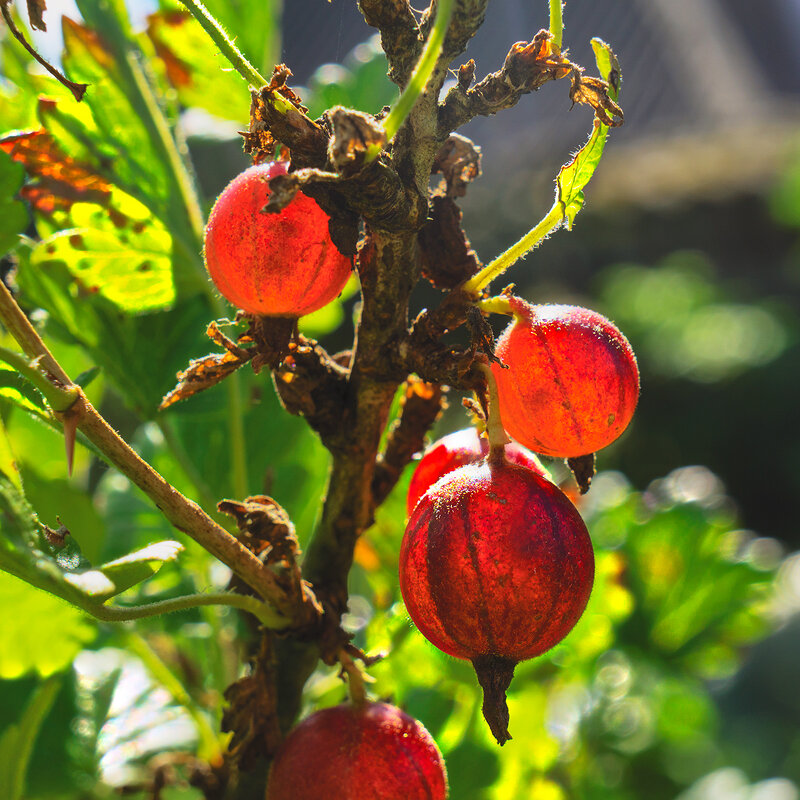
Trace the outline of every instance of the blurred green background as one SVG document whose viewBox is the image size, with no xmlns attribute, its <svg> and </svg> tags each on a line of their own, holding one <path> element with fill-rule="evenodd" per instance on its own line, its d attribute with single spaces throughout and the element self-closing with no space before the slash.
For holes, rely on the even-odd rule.
<svg viewBox="0 0 800 800">
<path fill-rule="evenodd" d="M 424 722 L 445 753 L 453 800 L 640 800 L 797 800 L 800 783 L 800 535 L 797 528 L 800 232 L 800 132 L 790 4 L 765 2 L 756 16 L 746 3 L 699 2 L 679 13 L 664 5 L 569 0 L 565 35 L 575 59 L 592 69 L 587 38 L 598 34 L 614 46 L 623 66 L 626 125 L 612 136 L 573 233 L 559 232 L 507 275 L 528 300 L 581 303 L 607 314 L 627 334 L 640 360 L 643 394 L 630 431 L 598 457 L 599 474 L 580 506 L 596 545 L 598 577 L 589 608 L 573 633 L 547 656 L 519 666 L 510 695 L 512 741 L 497 749 L 480 718 L 480 698 L 470 666 L 442 655 L 414 631 L 399 600 L 396 571 L 409 469 L 357 550 L 348 623 L 359 646 L 391 653 L 374 670 L 373 695 L 391 699 Z M 219 497 L 267 491 L 289 510 L 303 543 L 312 530 L 327 472 L 327 454 L 302 422 L 280 410 L 268 377 L 242 370 L 235 389 L 220 386 L 162 414 L 155 407 L 188 360 L 210 351 L 204 324 L 226 313 L 198 271 L 199 247 L 190 204 L 179 190 L 135 80 L 144 75 L 167 125 L 190 154 L 202 213 L 229 179 L 247 164 L 235 131 L 246 126 L 249 97 L 242 82 L 222 64 L 195 24 L 176 16 L 177 4 L 114 1 L 80 0 L 77 5 L 49 3 L 47 36 L 33 36 L 46 53 L 60 60 L 59 12 L 83 19 L 115 46 L 93 52 L 90 38 L 67 34 L 66 70 L 94 84 L 81 107 L 31 65 L 16 43 L 3 40 L 0 121 L 3 131 L 46 127 L 69 155 L 108 169 L 115 209 L 151 224 L 147 241 L 124 240 L 90 202 L 31 219 L 11 198 L 24 178 L 21 168 L 0 152 L 3 264 L 24 303 L 71 376 L 101 366 L 87 391 L 95 404 L 157 469 L 209 510 Z M 194 798 L 178 754 L 213 752 L 225 687 L 241 673 L 248 630 L 232 611 L 206 609 L 137 624 L 134 631 L 94 623 L 64 603 L 0 572 L 0 797 L 106 799 L 123 787 L 142 798 L 154 765 L 174 754 L 175 781 L 163 798 Z M 175 533 L 136 490 L 79 446 L 75 477 L 67 480 L 60 435 L 41 422 L 41 402 L 14 374 L 0 369 L 3 468 L 15 459 L 28 500 L 45 524 L 68 526 L 87 560 L 98 564 Z M 349 0 L 293 0 L 282 10 L 266 2 L 213 0 L 206 5 L 237 35 L 237 44 L 262 70 L 285 58 L 313 114 L 337 102 L 375 113 L 395 97 L 378 44 Z M 552 203 L 552 178 L 590 131 L 589 112 L 569 109 L 566 85 L 554 83 L 498 119 L 479 120 L 466 130 L 484 150 L 484 172 L 462 203 L 466 230 L 486 262 L 532 226 Z M 510 44 L 547 24 L 545 4 L 495 4 L 470 50 L 480 75 L 499 66 Z M 187 542 L 186 553 L 124 599 L 144 601 L 226 584 L 228 572 Z M 333 352 L 350 346 L 356 286 L 343 299 L 300 324 Z M 309 682 L 305 710 L 340 702 L 346 693 L 334 670 L 323 668 Z M 81 258 L 111 251 L 115 269 L 92 275 L 99 293 L 81 293 Z M 96 232 L 85 253 L 47 247 L 75 228 Z M 144 252 L 159 266 L 158 281 L 136 294 L 133 273 Z M 452 396 L 435 436 L 466 425 L 459 397 Z M 247 453 L 231 448 L 230 412 L 241 408 Z M 419 288 L 415 311 L 438 300 L 434 289 Z M 58 98 L 56 106 L 36 101 L 41 93 Z"/>
</svg>

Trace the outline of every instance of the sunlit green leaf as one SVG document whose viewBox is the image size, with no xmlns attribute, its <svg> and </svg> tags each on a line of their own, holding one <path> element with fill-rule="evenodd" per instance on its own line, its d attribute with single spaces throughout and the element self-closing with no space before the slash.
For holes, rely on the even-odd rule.
<svg viewBox="0 0 800 800">
<path fill-rule="evenodd" d="M 150 15 L 147 32 L 166 71 L 166 75 L 184 106 L 202 108 L 218 118 L 237 121 L 241 126 L 246 121 L 250 103 L 248 85 L 219 52 L 207 34 L 187 12 L 173 12 Z"/>
<path fill-rule="evenodd" d="M 61 671 L 70 665 L 76 654 L 96 637 L 96 627 L 84 613 L 60 599 L 33 587 L 0 570 L 0 607 L 14 610 L 13 614 L 5 613 L 0 628 L 0 679 L 14 679 L 33 672 L 44 678 Z"/>
<path fill-rule="evenodd" d="M 571 161 L 560 170 L 556 180 L 556 199 L 562 208 L 568 230 L 572 227 L 575 218 L 582 208 L 585 202 L 583 190 L 588 183 L 600 161 L 608 134 L 609 128 L 595 119 L 593 129 L 588 141 L 573 157 Z M 602 77 L 608 82 L 612 68 L 616 73 L 616 79 L 621 81 L 621 75 L 616 57 L 608 45 L 598 39 L 593 39 L 592 44 Z M 615 100 L 617 92 L 609 92 Z"/>
<path fill-rule="evenodd" d="M 76 205 L 72 213 L 73 218 L 84 219 L 93 227 L 78 227 L 58 233 L 37 245 L 31 255 L 31 262 L 36 268 L 55 263 L 63 263 L 75 279 L 77 292 L 98 293 L 126 313 L 142 313 L 168 308 L 176 301 L 171 256 L 172 241 L 170 235 L 156 219 L 140 220 L 125 218 L 115 224 L 106 213 L 91 206 L 84 211 Z"/>
</svg>

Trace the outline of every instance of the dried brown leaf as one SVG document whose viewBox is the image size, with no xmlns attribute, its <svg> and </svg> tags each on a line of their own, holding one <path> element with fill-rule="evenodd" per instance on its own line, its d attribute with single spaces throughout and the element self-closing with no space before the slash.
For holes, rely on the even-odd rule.
<svg viewBox="0 0 800 800">
<path fill-rule="evenodd" d="M 602 124 L 611 127 L 616 127 L 622 124 L 624 120 L 624 114 L 622 108 L 609 96 L 609 84 L 600 78 L 584 76 L 576 72 L 573 76 L 573 82 L 570 91 L 570 99 L 575 103 L 589 104 L 594 110 L 597 118 Z"/>
<path fill-rule="evenodd" d="M 35 211 L 44 214 L 68 210 L 75 202 L 91 202 L 107 207 L 111 196 L 111 185 L 89 166 L 81 163 L 64 153 L 46 130 L 42 129 L 10 134 L 0 138 L 0 147 L 16 161 L 22 164 L 33 183 L 25 184 L 20 193 L 31 204 Z"/>
<path fill-rule="evenodd" d="M 447 197 L 452 198 L 465 196 L 468 184 L 481 175 L 481 148 L 466 137 L 459 134 L 452 133 L 442 146 L 437 155 L 432 168 L 432 173 L 443 175 L 447 188 Z"/>
<path fill-rule="evenodd" d="M 217 384 L 252 359 L 255 354 L 255 349 L 241 347 L 240 344 L 253 342 L 247 333 L 240 336 L 237 345 L 222 334 L 216 323 L 212 322 L 208 327 L 206 333 L 215 342 L 226 349 L 225 353 L 211 354 L 191 361 L 188 367 L 177 374 L 178 384 L 162 399 L 159 409 L 163 410 L 177 402 L 188 398 Z"/>
<path fill-rule="evenodd" d="M 328 146 L 328 156 L 336 171 L 346 177 L 358 173 L 367 161 L 367 157 L 376 150 L 381 151 L 386 143 L 386 136 L 382 125 L 373 117 L 361 112 L 339 106 L 330 110 L 327 115 L 333 130 L 333 135 Z"/>
<path fill-rule="evenodd" d="M 37 29 L 42 31 L 46 31 L 46 25 L 43 16 L 46 9 L 46 0 L 27 0 L 27 7 L 30 24 L 33 29 Z"/>
</svg>

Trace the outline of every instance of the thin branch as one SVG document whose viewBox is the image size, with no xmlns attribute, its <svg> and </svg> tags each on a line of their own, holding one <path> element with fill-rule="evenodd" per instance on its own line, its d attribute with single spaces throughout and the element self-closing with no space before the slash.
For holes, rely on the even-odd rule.
<svg viewBox="0 0 800 800">
<path fill-rule="evenodd" d="M 563 8 L 564 0 L 549 0 L 549 27 L 550 31 L 553 35 L 554 44 L 561 49 L 563 34 Z"/>
<path fill-rule="evenodd" d="M 45 377 L 38 368 L 38 364 L 30 361 L 20 354 L 5 347 L 0 347 L 0 360 L 9 365 L 38 389 L 50 406 L 56 411 L 65 411 L 78 399 L 78 394 L 75 390 L 63 388 L 56 385 Z"/>
<path fill-rule="evenodd" d="M 42 57 L 38 53 L 26 39 L 22 33 L 16 26 L 10 13 L 8 8 L 10 0 L 0 0 L 0 11 L 13 36 L 19 41 L 30 55 L 63 85 L 69 89 L 77 101 L 81 101 L 88 87 L 88 84 L 77 83 L 70 80 L 57 69 Z"/>
<path fill-rule="evenodd" d="M 66 388 L 78 392 L 78 398 L 68 411 L 58 416 L 65 426 L 75 424 L 106 456 L 111 463 L 151 498 L 171 524 L 188 535 L 229 567 L 264 598 L 289 618 L 293 618 L 295 609 L 288 601 L 274 574 L 251 552 L 207 515 L 198 505 L 181 494 L 147 463 L 141 459 L 94 408 L 77 385 L 72 382 L 47 348 L 4 284 L 0 284 L 0 318 L 28 356 L 38 360 Z M 300 623 L 309 620 L 294 620 Z"/>
<path fill-rule="evenodd" d="M 408 0 L 359 0 L 359 7 L 368 25 L 377 28 L 381 34 L 381 45 L 389 63 L 389 78 L 399 86 L 404 87 L 422 49 L 422 44 L 417 23 Z"/>
<path fill-rule="evenodd" d="M 501 69 L 488 75 L 474 86 L 470 87 L 474 71 L 474 62 L 470 62 L 470 69 L 462 68 L 458 82 L 447 94 L 439 109 L 439 135 L 443 140 L 450 133 L 468 122 L 476 116 L 489 116 L 516 105 L 522 96 L 536 90 L 549 81 L 565 77 L 578 67 L 562 56 L 551 32 L 543 29 L 538 32 L 530 42 L 519 42 L 513 45 L 508 53 Z"/>
<path fill-rule="evenodd" d="M 138 606 L 111 606 L 86 602 L 80 607 L 98 620 L 109 622 L 125 622 L 206 606 L 228 606 L 251 613 L 266 627 L 272 630 L 281 630 L 291 626 L 292 621 L 276 612 L 273 607 L 254 597 L 230 592 L 216 592 L 190 595 L 169 599 Z"/>
<path fill-rule="evenodd" d="M 517 261 L 539 245 L 563 223 L 565 218 L 562 205 L 557 201 L 545 217 L 530 231 L 498 257 L 462 285 L 462 290 L 475 297 L 479 296 L 480 291 Z"/>
<path fill-rule="evenodd" d="M 455 0 L 440 0 L 435 20 L 417 64 L 405 88 L 390 112 L 383 122 L 383 127 L 388 143 L 392 140 L 400 126 L 408 116 L 421 93 L 425 90 L 441 55 L 444 41 L 452 15 Z"/>
<path fill-rule="evenodd" d="M 228 36 L 218 21 L 213 17 L 200 0 L 180 0 L 186 7 L 199 23 L 214 42 L 222 53 L 241 76 L 250 84 L 257 88 L 266 85 L 268 82 L 245 57 Z"/>
<path fill-rule="evenodd" d="M 372 483 L 373 500 L 376 507 L 380 506 L 397 483 L 403 470 L 415 454 L 424 448 L 426 434 L 439 416 L 445 404 L 442 387 L 438 384 L 427 383 L 416 377 L 410 377 L 407 382 L 399 416 L 389 433 L 384 451 L 379 457 Z"/>
</svg>

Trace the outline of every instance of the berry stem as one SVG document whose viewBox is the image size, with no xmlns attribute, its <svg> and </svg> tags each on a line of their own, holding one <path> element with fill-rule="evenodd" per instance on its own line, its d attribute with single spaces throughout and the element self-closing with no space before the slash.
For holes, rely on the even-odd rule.
<svg viewBox="0 0 800 800">
<path fill-rule="evenodd" d="M 264 626 L 274 630 L 280 630 L 290 626 L 291 620 L 281 615 L 271 606 L 253 597 L 230 592 L 217 592 L 188 595 L 138 606 L 123 607 L 119 606 L 109 606 L 90 602 L 80 606 L 88 613 L 97 619 L 108 622 L 125 622 L 204 606 L 221 605 L 233 607 L 253 614 Z"/>
<path fill-rule="evenodd" d="M 477 298 L 481 290 L 487 286 L 490 282 L 503 273 L 518 260 L 526 255 L 552 234 L 564 222 L 564 213 L 562 204 L 556 201 L 548 213 L 535 227 L 508 249 L 461 286 L 462 291 Z"/>
<path fill-rule="evenodd" d="M 245 57 L 229 37 L 218 21 L 213 17 L 200 0 L 180 0 L 200 24 L 234 68 L 247 82 L 255 87 L 265 86 L 268 82 Z M 283 101 L 289 106 L 288 101 Z"/>
<path fill-rule="evenodd" d="M 549 0 L 549 29 L 553 36 L 553 42 L 560 49 L 562 44 L 563 30 L 563 18 L 562 14 L 563 8 L 563 0 Z"/>
<path fill-rule="evenodd" d="M 383 122 L 387 143 L 391 141 L 411 111 L 420 95 L 425 90 L 440 55 L 454 6 L 454 0 L 440 0 L 435 22 L 418 61 L 405 88 L 388 115 Z M 378 156 L 376 151 L 372 156 Z"/>
<path fill-rule="evenodd" d="M 344 648 L 339 651 L 338 657 L 342 668 L 342 672 L 347 674 L 348 690 L 352 703 L 356 706 L 363 706 L 367 701 L 367 696 L 365 684 L 365 676 L 361 669 L 347 651 Z"/>
<path fill-rule="evenodd" d="M 505 459 L 505 447 L 510 441 L 503 426 L 500 411 L 497 384 L 491 369 L 487 364 L 479 364 L 478 367 L 486 379 L 489 397 L 489 403 L 487 425 L 487 435 L 490 447 L 489 456 L 490 461 L 501 461 Z"/>
<path fill-rule="evenodd" d="M 502 314 L 510 316 L 515 316 L 515 312 L 508 298 L 504 295 L 500 295 L 495 297 L 480 300 L 475 303 L 481 310 L 487 313 L 493 313 Z"/>
</svg>

